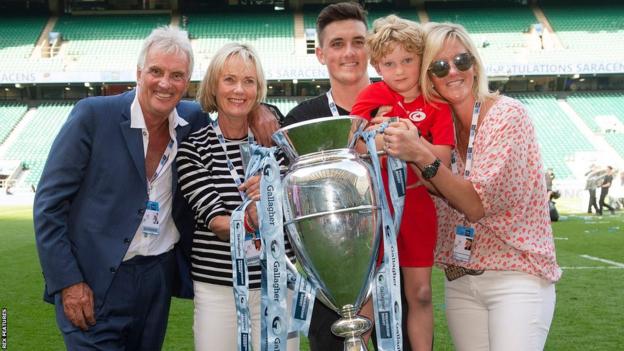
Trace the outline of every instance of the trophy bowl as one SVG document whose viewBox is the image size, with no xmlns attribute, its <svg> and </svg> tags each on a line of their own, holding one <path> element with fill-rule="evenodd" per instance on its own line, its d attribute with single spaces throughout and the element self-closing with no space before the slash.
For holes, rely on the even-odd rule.
<svg viewBox="0 0 624 351">
<path fill-rule="evenodd" d="M 272 137 L 290 160 L 290 167 L 283 180 L 284 195 L 285 228 L 304 274 L 318 286 L 317 295 L 322 302 L 343 317 L 332 326 L 333 333 L 345 338 L 345 350 L 365 349 L 360 336 L 371 327 L 371 322 L 367 319 L 357 315 L 370 293 L 370 282 L 374 273 L 380 237 L 380 211 L 374 185 L 372 167 L 358 156 L 352 148 L 354 136 L 366 125 L 366 120 L 357 117 L 346 116 L 321 118 L 295 124 L 278 130 Z"/>
</svg>

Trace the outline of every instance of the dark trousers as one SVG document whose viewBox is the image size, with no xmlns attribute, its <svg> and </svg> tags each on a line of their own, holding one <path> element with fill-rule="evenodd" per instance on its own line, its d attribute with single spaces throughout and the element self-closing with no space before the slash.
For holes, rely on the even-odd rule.
<svg viewBox="0 0 624 351">
<path fill-rule="evenodd" d="M 588 189 L 590 195 L 588 207 L 588 213 L 592 213 L 592 207 L 594 208 L 596 213 L 600 213 L 600 210 L 597 204 L 596 199 L 596 189 Z"/>
<path fill-rule="evenodd" d="M 601 215 L 603 211 L 603 207 L 606 207 L 612 213 L 614 212 L 614 208 L 607 204 L 605 201 L 609 191 L 609 187 L 602 187 L 601 189 L 599 202 L 600 210 L 599 208 L 599 212 Z"/>
<path fill-rule="evenodd" d="M 77 328 L 70 331 L 63 331 L 64 340 L 68 350 L 104 350 L 108 351 L 135 350 L 156 351 L 162 348 L 166 331 L 170 304 L 175 257 L 171 251 L 158 256 L 141 256 L 122 263 L 117 271 L 101 308 L 96 311 L 96 324 L 84 332 Z M 61 305 L 60 313 L 63 313 Z"/>
<path fill-rule="evenodd" d="M 317 299 L 315 302 L 308 335 L 310 351 L 344 351 L 343 341 L 345 340 L 336 336 L 331 332 L 331 325 L 340 318 L 338 314 L 331 309 L 327 307 Z M 403 351 L 411 351 L 411 346 L 409 342 L 407 331 L 407 319 L 408 307 L 406 297 L 403 289 L 401 288 L 402 312 Z M 373 327 L 371 335 L 374 345 L 376 345 L 376 336 L 374 326 Z M 403 280 L 402 273 L 401 280 Z"/>
</svg>

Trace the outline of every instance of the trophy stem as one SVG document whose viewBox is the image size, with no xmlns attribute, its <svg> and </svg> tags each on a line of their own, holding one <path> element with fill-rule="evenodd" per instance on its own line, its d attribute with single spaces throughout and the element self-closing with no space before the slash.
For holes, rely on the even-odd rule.
<svg viewBox="0 0 624 351">
<path fill-rule="evenodd" d="M 331 328 L 332 332 L 337 336 L 344 338 L 344 351 L 367 351 L 367 347 L 364 342 L 361 336 L 369 330 L 372 326 L 372 322 L 366 318 L 356 314 L 355 306 L 349 304 L 342 307 L 341 314 L 342 318 L 334 323 Z"/>
</svg>

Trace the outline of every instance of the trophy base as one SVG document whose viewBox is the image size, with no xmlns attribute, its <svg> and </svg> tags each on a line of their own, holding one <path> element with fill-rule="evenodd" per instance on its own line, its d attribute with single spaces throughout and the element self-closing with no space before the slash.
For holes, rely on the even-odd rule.
<svg viewBox="0 0 624 351">
<path fill-rule="evenodd" d="M 333 334 L 344 339 L 344 351 L 367 351 L 367 346 L 364 342 L 361 336 L 369 330 L 371 329 L 372 325 L 371 321 L 364 317 L 356 315 L 355 309 L 353 305 L 346 305 L 342 307 L 341 314 L 342 318 L 334 323 L 331 328 Z"/>
</svg>

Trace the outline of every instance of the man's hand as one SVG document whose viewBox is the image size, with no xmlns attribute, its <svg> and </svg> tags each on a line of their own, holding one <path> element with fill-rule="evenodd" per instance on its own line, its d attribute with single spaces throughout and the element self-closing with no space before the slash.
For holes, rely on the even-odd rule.
<svg viewBox="0 0 624 351">
<path fill-rule="evenodd" d="M 257 142 L 263 146 L 268 147 L 272 146 L 273 142 L 271 137 L 273 133 L 279 129 L 279 124 L 275 116 L 267 106 L 260 104 L 258 107 L 251 111 L 249 118 L 249 124 L 252 131 Z"/>
<path fill-rule="evenodd" d="M 251 221 L 250 225 L 255 229 L 259 229 L 259 220 L 256 205 L 256 203 L 251 203 L 250 205 L 246 207 L 246 215 L 248 220 Z"/>
<path fill-rule="evenodd" d="M 393 107 L 390 105 L 383 105 L 385 106 L 381 106 L 377 111 L 376 115 L 372 117 L 375 117 L 373 118 L 384 117 L 385 115 L 385 114 L 391 111 Z M 394 117 L 392 116 L 387 116 L 390 117 Z"/>
<path fill-rule="evenodd" d="M 238 187 L 238 190 L 245 192 L 249 199 L 256 201 L 260 201 L 260 179 L 261 181 L 260 175 L 256 175 L 251 177 Z"/>
<path fill-rule="evenodd" d="M 93 293 L 89 286 L 85 282 L 81 282 L 63 289 L 61 293 L 63 306 L 65 315 L 70 321 L 74 325 L 85 331 L 91 326 L 95 325 L 96 322 L 94 314 L 94 304 Z"/>
</svg>

